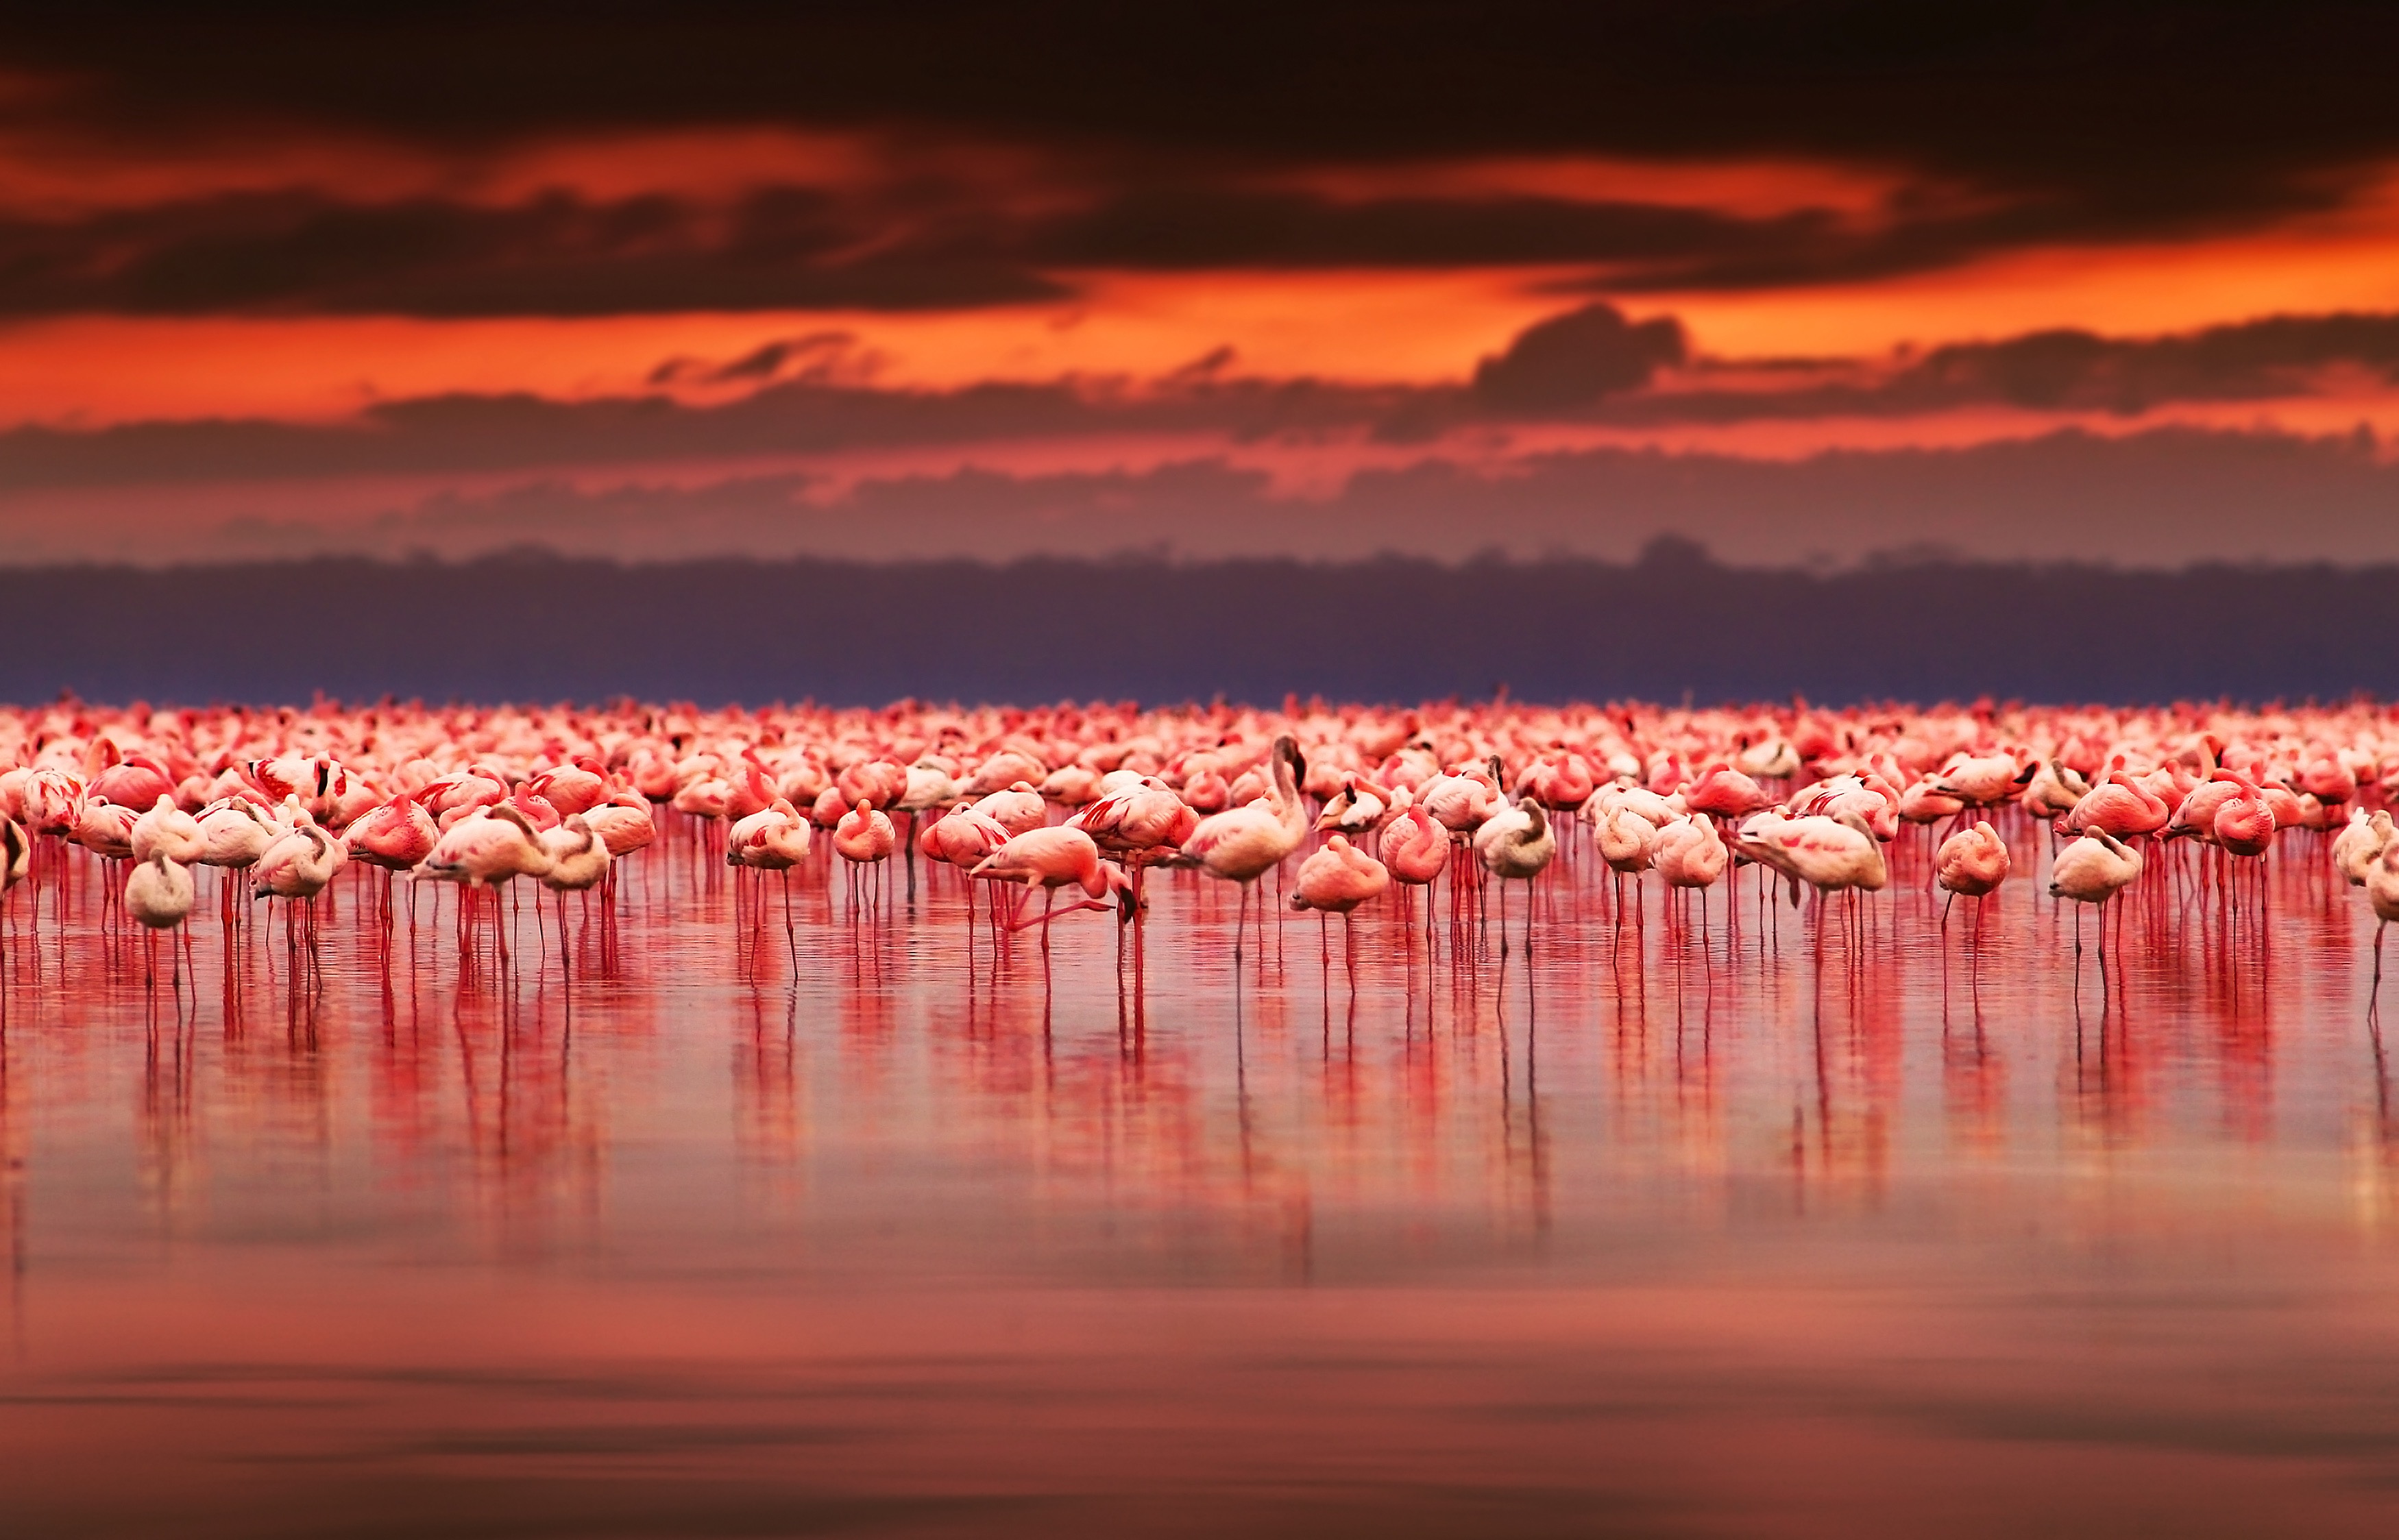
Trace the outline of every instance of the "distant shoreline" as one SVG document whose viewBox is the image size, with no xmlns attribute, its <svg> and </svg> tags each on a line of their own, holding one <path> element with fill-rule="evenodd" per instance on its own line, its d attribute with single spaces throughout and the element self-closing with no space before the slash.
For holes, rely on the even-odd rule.
<svg viewBox="0 0 2399 1540">
<path fill-rule="evenodd" d="M 711 560 L 632 564 L 527 551 L 459 562 L 332 558 L 155 568 L 87 564 L 0 569 L 0 698 L 182 701 L 351 699 L 692 699 L 707 704 L 804 699 L 847 705 L 919 698 L 1023 702 L 1076 698 L 1280 700 L 1288 693 L 1373 702 L 1509 694 L 1533 700 L 1930 700 L 2007 696 L 2037 701 L 2273 700 L 2399 694 L 2399 567 L 2200 565 L 2176 572 L 1891 557 L 1834 572 L 1725 567 L 1689 542 L 1657 541 L 1638 561 L 1380 559 L 1360 561 L 1029 559 L 1010 563 Z"/>
</svg>

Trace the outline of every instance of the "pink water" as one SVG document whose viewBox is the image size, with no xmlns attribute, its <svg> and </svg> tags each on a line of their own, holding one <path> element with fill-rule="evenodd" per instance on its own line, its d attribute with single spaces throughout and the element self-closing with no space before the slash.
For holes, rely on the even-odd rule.
<svg viewBox="0 0 2399 1540">
<path fill-rule="evenodd" d="M 1490 937 L 1362 912 L 1353 995 L 1337 924 L 1283 913 L 1262 973 L 1232 966 L 1233 894 L 1193 875 L 1155 876 L 1138 1011 L 1113 919 L 1086 913 L 1059 924 L 1050 989 L 1029 935 L 996 976 L 951 873 L 877 920 L 852 922 L 840 873 L 797 872 L 795 970 L 777 890 L 738 917 L 729 879 L 681 829 L 629 866 L 613 957 L 573 902 L 574 982 L 561 979 L 553 917 L 521 907 L 512 966 L 461 954 L 447 891 L 378 948 L 371 873 L 346 880 L 323 924 L 321 982 L 295 992 L 278 921 L 226 949 L 205 897 L 190 995 L 145 986 L 142 947 L 115 941 L 88 857 L 11 899 L 0 1091 L 6 1344 L 0 1344 L 0 1491 L 11 1535 L 1309 1534 L 2387 1534 L 2399 1520 L 2399 1126 L 2366 1004 L 2371 923 L 2298 836 L 2278 857 L 2268 920 L 2222 918 L 2210 896 L 2162 872 L 2133 909 L 2106 976 L 2033 880 L 2004 889 L 1971 962 L 1962 909 L 1945 942 L 1917 848 L 1859 936 L 1779 906 L 1678 927 L 1654 893 L 1639 930 L 1608 912 L 1589 855 L 1545 878 L 1531 964 Z M 2038 874 L 2040 842 L 2017 831 L 2018 873 Z"/>
</svg>

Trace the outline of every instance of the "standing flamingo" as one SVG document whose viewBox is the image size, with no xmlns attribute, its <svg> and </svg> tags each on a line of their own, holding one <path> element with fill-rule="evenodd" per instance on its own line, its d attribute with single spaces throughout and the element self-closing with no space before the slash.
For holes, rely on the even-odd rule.
<svg viewBox="0 0 2399 1540">
<path fill-rule="evenodd" d="M 1389 885 L 1390 874 L 1380 861 L 1353 846 L 1345 835 L 1334 834 L 1324 847 L 1310 855 L 1300 868 L 1290 906 L 1296 911 L 1342 915 L 1345 925 L 1345 953 L 1351 990 L 1356 988 L 1356 964 L 1351 916 L 1356 908 L 1380 895 Z M 1324 938 L 1324 925 L 1320 924 L 1321 943 Z"/>
<path fill-rule="evenodd" d="M 1382 832 L 1379 847 L 1380 857 L 1392 879 L 1406 888 L 1420 886 L 1428 888 L 1426 929 L 1429 945 L 1434 918 L 1430 888 L 1447 866 L 1450 858 L 1449 834 L 1405 790 L 1397 793 L 1401 805 Z"/>
<path fill-rule="evenodd" d="M 2377 920 L 2374 966 L 2371 1000 L 2379 1006 L 2379 989 L 2382 967 L 2382 944 L 2387 925 L 2399 917 L 2399 841 L 2387 844 L 2366 869 L 2364 885 L 2370 908 Z"/>
<path fill-rule="evenodd" d="M 123 895 L 127 913 L 149 931 L 173 930 L 182 925 L 193 907 L 196 894 L 193 879 L 187 868 L 159 850 L 133 868 Z M 173 989 L 180 995 L 181 946 L 188 941 L 187 936 L 179 941 L 169 941 Z M 145 938 L 145 955 L 149 957 L 147 979 L 155 985 L 155 949 L 150 939 Z"/>
<path fill-rule="evenodd" d="M 1243 958 L 1243 925 L 1247 920 L 1253 886 L 1261 875 L 1279 867 L 1307 838 L 1308 819 L 1298 786 L 1306 767 L 1294 739 L 1287 735 L 1276 737 L 1268 755 L 1271 778 L 1266 797 L 1200 820 L 1183 842 L 1183 852 L 1213 877 L 1236 883 L 1240 889 L 1234 953 L 1237 977 Z"/>
<path fill-rule="evenodd" d="M 556 828 L 546 830 L 538 836 L 545 864 L 535 875 L 556 898 L 556 914 L 560 930 L 562 977 L 571 984 L 571 953 L 569 950 L 565 900 L 567 892 L 586 893 L 602 883 L 612 867 L 612 857 L 604 842 L 580 814 L 565 817 Z M 790 816 L 801 831 L 801 850 L 805 854 L 806 826 L 793 812 Z"/>
<path fill-rule="evenodd" d="M 896 831 L 888 817 L 861 796 L 834 827 L 834 843 L 835 853 L 845 860 L 849 878 L 852 912 L 855 916 L 861 868 L 872 868 L 887 860 L 896 845 Z"/>
<path fill-rule="evenodd" d="M 1485 871 L 1501 883 L 1501 953 L 1504 959 L 1509 952 L 1505 898 L 1507 882 L 1523 881 L 1527 888 L 1525 952 L 1530 958 L 1533 943 L 1533 880 L 1549 866 L 1558 847 L 1547 812 L 1538 802 L 1520 799 L 1485 820 L 1473 836 L 1473 848 Z"/>
<path fill-rule="evenodd" d="M 1942 923 L 1945 932 L 1951 905 L 1959 895 L 1976 899 L 1972 948 L 1978 954 L 1982 920 L 1982 901 L 1999 887 L 2010 873 L 2011 855 L 2005 843 L 1986 819 L 1947 837 L 1937 850 L 1934 862 L 1936 885 L 1950 896 L 1943 904 Z"/>
<path fill-rule="evenodd" d="M 1046 988 L 1050 980 L 1050 924 L 1059 914 L 1087 909 L 1105 910 L 1111 895 L 1121 895 L 1125 907 L 1132 903 L 1132 881 L 1122 870 L 1103 862 L 1098 846 L 1086 831 L 1067 826 L 1043 828 L 1014 836 L 976 865 L 969 875 L 998 882 L 1021 883 L 1028 889 L 1027 898 L 1009 925 L 1013 931 L 1037 923 L 1042 927 L 1041 947 Z M 1081 886 L 1088 898 L 1063 912 L 1052 911 L 1058 889 L 1071 885 Z M 1037 920 L 1023 915 L 1032 889 L 1044 893 L 1043 912 Z"/>
<path fill-rule="evenodd" d="M 2352 885 L 2365 886 L 2367 871 L 2392 841 L 2393 825 L 2390 812 L 2379 809 L 2370 815 L 2363 808 L 2355 808 L 2333 843 L 2331 854 L 2335 869 L 2346 877 Z"/>
<path fill-rule="evenodd" d="M 2053 862 L 2050 893 L 2054 898 L 2101 908 L 2100 951 L 2103 966 L 2106 958 L 2105 904 L 2139 876 L 2143 863 L 2141 855 L 2107 829 L 2094 827 L 2059 852 Z M 2079 960 L 2081 950 L 2080 912 L 2077 909 L 2075 952 Z"/>
</svg>

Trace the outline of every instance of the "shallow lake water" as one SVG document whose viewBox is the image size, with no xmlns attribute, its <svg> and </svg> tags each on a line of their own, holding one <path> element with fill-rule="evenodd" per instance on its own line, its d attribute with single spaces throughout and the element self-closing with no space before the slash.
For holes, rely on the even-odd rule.
<svg viewBox="0 0 2399 1540">
<path fill-rule="evenodd" d="M 2047 836 L 2010 824 L 2018 880 L 1943 931 L 1919 830 L 1904 834 L 1891 889 L 1849 913 L 1764 899 L 1753 870 L 1702 918 L 1651 889 L 1636 917 L 1583 845 L 1525 898 L 1457 895 L 1362 911 L 1352 927 L 1280 910 L 1237 967 L 1235 892 L 1193 874 L 1153 873 L 1137 971 L 1114 917 L 1060 919 L 1047 983 L 1034 931 L 995 963 L 987 913 L 946 870 L 863 913 L 822 861 L 781 885 L 737 883 L 685 823 L 626 865 L 614 925 L 570 899 L 564 971 L 554 909 L 523 894 L 461 944 L 454 890 L 400 897 L 386 944 L 374 872 L 347 873 L 319 917 L 319 964 L 295 970 L 282 919 L 250 904 L 230 941 L 206 889 L 181 980 L 107 911 L 99 862 L 47 847 L 9 903 L 0 1080 L 0 1478 L 10 1535 L 1555 1534 L 2389 1534 L 2399 1522 L 2399 1120 L 2368 996 L 2373 925 L 2311 836 L 2284 836 L 2263 898 L 2229 911 L 2189 853 L 2147 877 L 2097 952 L 2041 891 Z"/>
</svg>

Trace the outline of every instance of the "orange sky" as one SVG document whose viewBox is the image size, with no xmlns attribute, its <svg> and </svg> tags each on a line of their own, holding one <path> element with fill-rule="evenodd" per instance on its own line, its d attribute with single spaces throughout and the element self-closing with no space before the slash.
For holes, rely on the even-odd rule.
<svg viewBox="0 0 2399 1540">
<path fill-rule="evenodd" d="M 1278 495 L 1323 496 L 1361 471 L 1436 461 L 1501 477 L 1520 458 L 1605 447 L 1796 462 L 1831 449 L 1875 453 L 2026 439 L 2076 426 L 2115 437 L 2169 425 L 2314 438 L 2367 426 L 2399 437 L 2399 394 L 2373 317 L 2399 312 L 2399 160 L 2334 152 L 2254 176 L 2225 159 L 2219 204 L 2147 205 L 2141 182 L 2083 178 L 2080 151 L 1980 166 L 1976 142 L 1892 128 L 1838 152 L 1767 128 L 1644 152 L 1620 126 L 1579 147 L 1533 143 L 1283 144 L 891 112 L 680 111 L 458 128 L 271 90 L 210 100 L 204 74 L 182 119 L 113 118 L 108 63 L 0 82 L 0 536 L 97 508 L 206 521 L 242 507 L 336 523 L 400 503 L 541 478 L 590 488 L 806 468 L 837 488 L 860 477 L 1127 470 L 1211 457 L 1268 473 Z M 597 455 L 575 437 L 349 461 L 207 449 L 224 425 L 351 425 L 380 405 L 456 394 L 576 404 L 650 396 L 713 409 L 799 377 L 871 399 L 931 402 L 994 382 L 1058 385 L 1096 400 L 1176 399 L 1201 385 L 1321 381 L 1392 396 L 1293 422 L 1196 406 L 1182 417 L 928 427 L 778 445 L 768 430 Z M 2132 342 L 2341 311 L 2369 322 L 2321 357 L 2177 347 L 2112 355 L 2055 400 L 2051 360 L 1995 357 L 1972 382 L 1809 408 L 1677 416 L 1675 394 L 1797 385 L 1792 359 L 1869 395 L 1932 349 L 2071 328 Z M 198 425 L 183 457 L 44 459 L 115 428 Z M 1576 362 L 1648 321 L 1681 330 L 1667 357 Z M 1597 302 L 1614 308 L 1564 355 L 1542 355 L 1537 328 Z M 707 376 L 793 339 L 814 339 L 805 356 Z"/>
<path fill-rule="evenodd" d="M 1238 373 L 1380 382 L 1454 382 L 1528 324 L 1569 305 L 1580 268 L 1537 266 L 1422 270 L 1061 272 L 1077 293 L 1059 302 L 896 314 L 850 308 L 439 319 L 404 316 L 56 316 L 0 322 L 0 424 L 93 425 L 149 418 L 340 416 L 376 399 L 454 391 L 529 391 L 563 398 L 637 392 L 662 359 L 728 359 L 778 338 L 844 331 L 874 385 L 950 388 L 987 379 L 1152 378 L 1228 346 Z M 1622 298 L 1627 314 L 1678 317 L 1701 352 L 1719 357 L 1864 356 L 2063 326 L 2143 336 L 2276 314 L 2399 309 L 2399 196 L 2381 187 L 2349 210 L 2267 230 L 2184 242 L 2040 249 L 1885 280 L 1731 292 L 1658 292 Z M 612 185 L 603 146 L 555 146 L 473 182 L 476 195 L 516 196 L 542 184 L 529 168 L 568 173 L 588 188 L 631 193 L 678 163 L 675 145 L 643 142 L 612 147 L 629 158 Z M 210 161 L 192 167 L 193 187 L 264 186 L 277 178 L 333 181 L 339 167 L 365 166 L 365 184 L 399 195 L 432 184 L 426 169 L 363 154 L 355 163 L 319 151 L 255 167 Z M 0 160 L 0 197 L 40 208 L 69 196 L 134 198 L 163 186 L 168 169 L 128 168 L 87 184 L 15 155 Z M 1611 168 L 1614 193 L 1670 182 L 1731 206 L 1769 207 L 1771 168 Z M 1490 167 L 1490 184 L 1593 183 L 1591 166 Z M 1847 188 L 1834 169 L 1789 167 L 1792 198 Z M 732 186 L 732 169 L 703 158 L 690 170 L 695 186 Z M 1443 168 L 1445 182 L 1471 181 L 1463 169 Z"/>
</svg>

